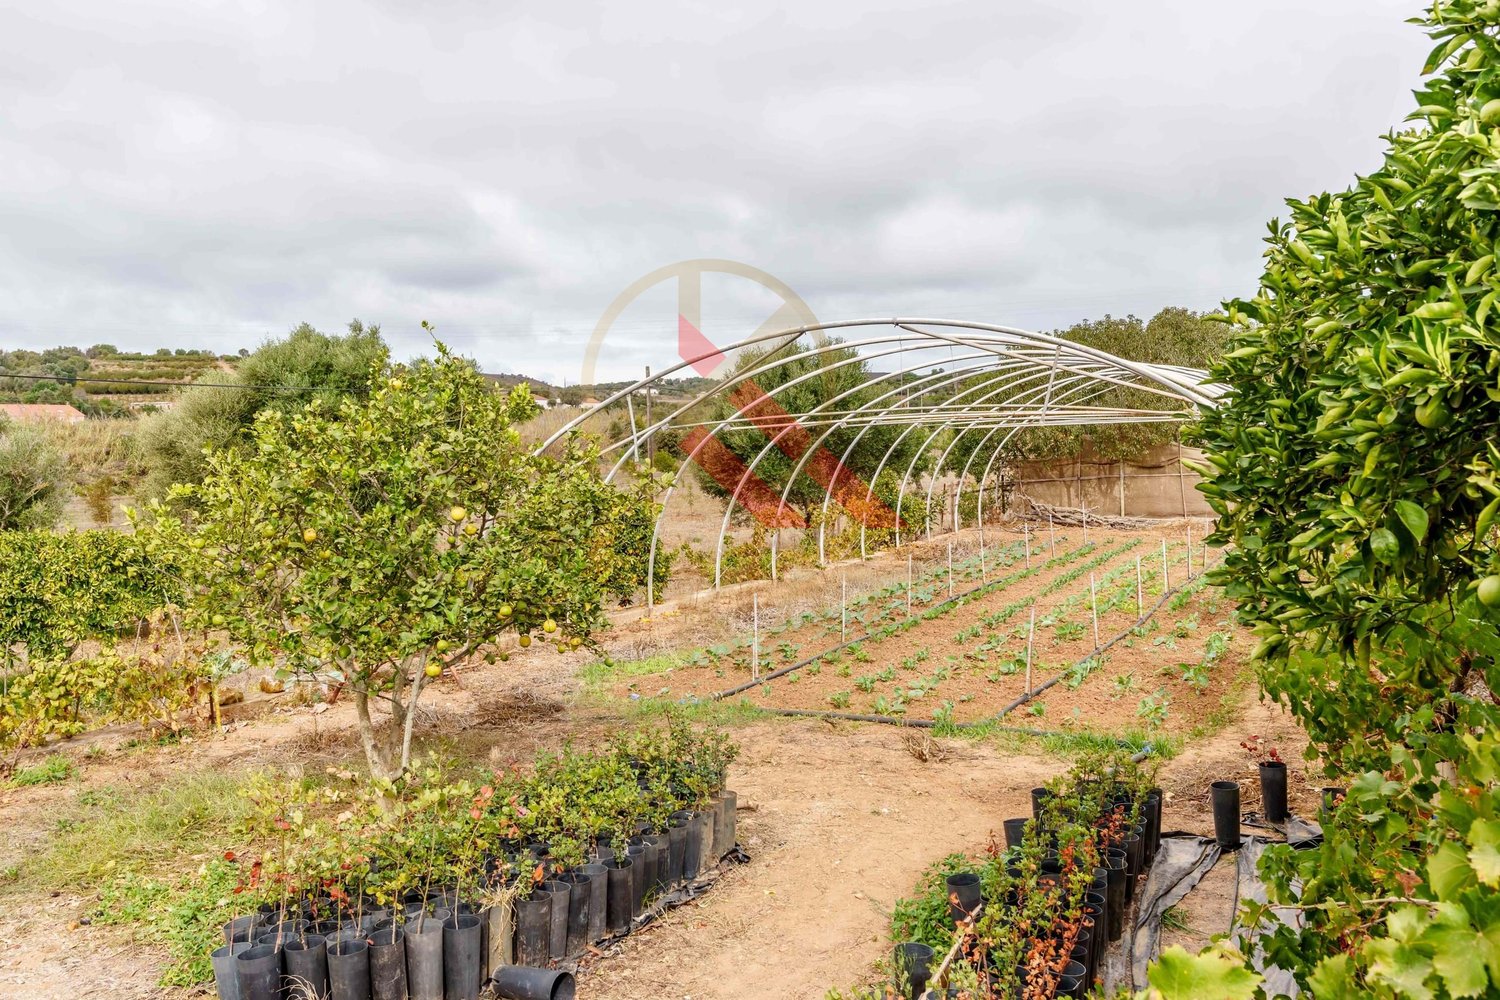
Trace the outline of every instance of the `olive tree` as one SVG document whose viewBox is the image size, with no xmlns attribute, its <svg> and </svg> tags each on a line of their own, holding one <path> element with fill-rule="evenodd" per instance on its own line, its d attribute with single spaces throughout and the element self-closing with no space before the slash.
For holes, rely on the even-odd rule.
<svg viewBox="0 0 1500 1000">
<path fill-rule="evenodd" d="M 606 623 L 601 610 L 605 596 L 633 593 L 645 576 L 645 537 L 655 510 L 643 487 L 626 493 L 598 479 L 594 454 L 574 445 L 560 459 L 536 456 L 523 446 L 514 426 L 538 412 L 524 385 L 502 395 L 468 363 L 439 346 L 436 359 L 377 367 L 368 396 L 347 397 L 336 406 L 316 401 L 300 412 L 266 411 L 257 418 L 249 445 L 212 452 L 203 483 L 176 487 L 194 513 L 190 521 L 160 502 L 137 521 L 144 542 L 180 575 L 195 623 L 226 633 L 256 663 L 291 672 L 314 672 L 348 688 L 358 712 L 361 741 L 373 775 L 391 780 L 409 765 L 415 706 L 427 682 L 472 654 L 488 652 L 508 633 L 528 647 L 534 633 L 563 651 L 583 644 Z M 375 706 L 387 708 L 390 725 L 377 725 Z"/>
</svg>

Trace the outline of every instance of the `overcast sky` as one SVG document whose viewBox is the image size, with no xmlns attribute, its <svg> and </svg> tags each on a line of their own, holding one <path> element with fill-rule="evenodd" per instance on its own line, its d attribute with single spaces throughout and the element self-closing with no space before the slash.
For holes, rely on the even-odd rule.
<svg viewBox="0 0 1500 1000">
<path fill-rule="evenodd" d="M 0 9 L 0 346 L 250 347 L 303 321 L 334 331 L 354 316 L 379 324 L 400 355 L 422 350 L 421 319 L 485 368 L 577 381 L 587 337 L 618 292 L 644 273 L 686 257 L 734 258 L 786 281 L 823 320 L 879 315 L 947 316 L 1047 329 L 1105 313 L 1147 315 L 1168 304 L 1205 308 L 1255 287 L 1265 226 L 1285 197 L 1340 187 L 1379 164 L 1380 135 L 1406 114 L 1428 40 L 1404 19 L 1421 11 L 1415 2 L 1260 0 L 1254 3 L 974 2 L 703 3 L 499 4 L 470 0 L 223 3 L 52 0 Z M 622 313 L 600 357 L 600 377 L 620 377 L 676 357 L 675 291 L 664 285 Z M 765 291 L 728 278 L 703 285 L 705 332 L 722 340 L 750 332 L 777 303 Z"/>
</svg>

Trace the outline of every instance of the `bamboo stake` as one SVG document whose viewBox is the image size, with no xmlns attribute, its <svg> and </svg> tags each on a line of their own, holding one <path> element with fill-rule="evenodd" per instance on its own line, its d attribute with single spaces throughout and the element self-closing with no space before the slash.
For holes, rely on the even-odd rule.
<svg viewBox="0 0 1500 1000">
<path fill-rule="evenodd" d="M 1033 604 L 1030 609 L 1028 636 L 1025 667 L 1025 690 L 1028 697 L 1032 691 L 1032 663 L 1035 629 L 1035 605 Z"/>
<path fill-rule="evenodd" d="M 760 659 L 759 652 L 758 605 L 758 592 L 753 597 L 752 624 L 752 680 L 759 680 Z"/>
<path fill-rule="evenodd" d="M 1162 593 L 1165 595 L 1170 588 L 1167 547 L 1167 542 L 1165 538 L 1162 539 L 1162 564 L 1163 586 Z"/>
<path fill-rule="evenodd" d="M 1090 584 L 1091 604 L 1093 632 L 1096 653 L 1100 646 L 1097 596 L 1095 574 L 1091 570 L 1090 575 Z"/>
<path fill-rule="evenodd" d="M 1048 518 L 1050 549 L 1050 557 L 1055 559 L 1056 555 L 1055 535 L 1053 515 L 1049 511 Z"/>
<path fill-rule="evenodd" d="M 1140 556 L 1137 554 L 1135 558 L 1135 562 L 1137 589 L 1137 608 L 1138 620 L 1144 617 L 1142 568 Z"/>
<path fill-rule="evenodd" d="M 981 543 L 980 551 L 981 573 L 982 583 L 987 583 L 986 553 L 984 545 Z"/>
<path fill-rule="evenodd" d="M 907 610 L 908 618 L 912 617 L 912 589 L 913 583 L 912 554 L 909 550 L 908 556 L 907 595 Z"/>
<path fill-rule="evenodd" d="M 1190 581 L 1193 577 L 1192 544 L 1191 531 L 1191 525 L 1185 525 L 1185 543 L 1187 563 L 1187 576 Z"/>
<path fill-rule="evenodd" d="M 947 546 L 948 597 L 953 597 L 953 546 L 951 540 Z"/>
<path fill-rule="evenodd" d="M 1031 568 L 1031 550 L 1029 536 L 1029 525 L 1023 525 L 1023 530 L 1025 550 L 1025 563 L 1027 569 Z"/>
<path fill-rule="evenodd" d="M 847 577 L 846 575 L 841 578 L 841 641 L 847 641 Z"/>
</svg>

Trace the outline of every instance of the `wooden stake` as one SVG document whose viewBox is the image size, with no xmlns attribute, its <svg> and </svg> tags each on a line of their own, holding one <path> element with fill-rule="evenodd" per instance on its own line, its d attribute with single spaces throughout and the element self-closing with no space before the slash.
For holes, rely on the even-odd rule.
<svg viewBox="0 0 1500 1000">
<path fill-rule="evenodd" d="M 1187 563 L 1187 578 L 1191 581 L 1193 574 L 1191 524 L 1185 525 L 1185 543 Z"/>
<path fill-rule="evenodd" d="M 947 546 L 948 595 L 951 599 L 953 595 L 953 546 L 951 540 Z"/>
<path fill-rule="evenodd" d="M 1029 537 L 1029 525 L 1023 525 L 1023 530 L 1025 550 L 1025 564 L 1027 569 L 1031 568 L 1031 553 Z"/>
<path fill-rule="evenodd" d="M 758 602 L 758 592 L 753 597 L 752 624 L 752 680 L 759 681 L 759 657 Z"/>
<path fill-rule="evenodd" d="M 1030 607 L 1030 614 L 1025 666 L 1025 690 L 1027 695 L 1031 695 L 1032 687 L 1032 659 L 1035 629 L 1035 604 Z"/>
<path fill-rule="evenodd" d="M 1086 506 L 1082 510 L 1082 519 L 1083 541 L 1085 545 L 1089 542 L 1087 511 Z"/>
<path fill-rule="evenodd" d="M 847 641 L 847 576 L 841 577 L 841 641 Z"/>
<path fill-rule="evenodd" d="M 1050 549 L 1050 557 L 1055 559 L 1056 555 L 1055 538 L 1054 522 L 1052 513 L 1049 511 L 1048 518 Z"/>
<path fill-rule="evenodd" d="M 1138 620 L 1144 618 L 1142 569 L 1140 555 L 1135 556 L 1135 564 L 1137 583 L 1137 598 Z"/>
<path fill-rule="evenodd" d="M 1095 575 L 1091 570 L 1090 575 L 1090 584 L 1091 604 L 1093 632 L 1096 653 L 1099 648 L 1100 642 L 1096 584 Z"/>
<path fill-rule="evenodd" d="M 1163 597 L 1168 592 L 1170 588 L 1167 547 L 1167 542 L 1164 537 L 1162 540 L 1162 551 Z"/>
<path fill-rule="evenodd" d="M 986 555 L 984 545 L 981 543 L 980 554 L 982 583 L 987 583 Z"/>
<path fill-rule="evenodd" d="M 913 583 L 912 554 L 909 550 L 908 554 L 907 607 L 908 618 L 912 617 L 912 589 Z"/>
</svg>

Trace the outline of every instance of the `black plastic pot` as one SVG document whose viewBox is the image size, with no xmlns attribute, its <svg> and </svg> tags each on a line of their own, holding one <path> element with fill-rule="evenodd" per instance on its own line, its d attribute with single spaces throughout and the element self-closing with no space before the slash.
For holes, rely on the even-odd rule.
<svg viewBox="0 0 1500 1000">
<path fill-rule="evenodd" d="M 911 942 L 896 945 L 894 953 L 895 985 L 900 996 L 905 996 L 911 1000 L 917 1000 L 925 990 L 930 974 L 930 968 L 934 953 L 932 948 L 924 944 Z"/>
<path fill-rule="evenodd" d="M 1090 891 L 1082 908 L 1085 915 L 1092 918 L 1094 922 L 1091 943 L 1093 955 L 1092 968 L 1096 972 L 1101 969 L 1108 942 L 1108 906 L 1106 893 Z"/>
<path fill-rule="evenodd" d="M 1122 936 L 1126 896 L 1126 883 L 1128 879 L 1128 863 L 1123 851 L 1112 850 L 1106 860 L 1106 866 L 1109 870 L 1107 893 L 1107 920 L 1108 940 L 1112 942 L 1117 941 Z"/>
<path fill-rule="evenodd" d="M 575 870 L 561 874 L 557 880 L 569 886 L 569 896 L 567 912 L 565 956 L 569 957 L 581 955 L 589 943 L 589 919 L 591 907 L 591 876 Z"/>
<path fill-rule="evenodd" d="M 696 879 L 712 866 L 709 855 L 712 845 L 712 817 L 707 811 L 697 811 L 691 815 L 689 827 L 688 850 L 685 861 L 685 878 L 691 881 Z"/>
<path fill-rule="evenodd" d="M 516 931 L 515 960 L 518 965 L 538 967 L 546 964 L 550 958 L 553 894 L 544 890 L 537 890 L 527 897 L 516 899 Z"/>
<path fill-rule="evenodd" d="M 238 915 L 223 925 L 224 943 L 232 943 L 237 940 L 249 941 L 254 939 L 255 933 L 259 926 L 260 917 L 258 913 Z"/>
<path fill-rule="evenodd" d="M 568 918 L 571 896 L 571 885 L 555 879 L 551 879 L 542 883 L 540 890 L 548 893 L 551 897 L 549 943 L 549 958 L 554 961 L 561 960 L 567 956 Z"/>
<path fill-rule="evenodd" d="M 1127 904 L 1133 900 L 1137 879 L 1144 869 L 1144 837 L 1142 833 L 1133 832 L 1126 836 L 1124 843 L 1127 857 L 1127 867 L 1128 877 L 1126 885 L 1126 898 Z"/>
<path fill-rule="evenodd" d="M 1240 787 L 1236 781 L 1221 780 L 1211 783 L 1211 797 L 1216 841 L 1222 850 L 1234 850 L 1240 846 Z"/>
<path fill-rule="evenodd" d="M 240 1000 L 278 1000 L 281 983 L 282 965 L 282 953 L 280 948 L 270 944 L 258 944 L 236 955 L 236 975 Z"/>
<path fill-rule="evenodd" d="M 956 926 L 959 921 L 972 919 L 981 902 L 981 890 L 980 877 L 977 873 L 963 872 L 948 876 L 946 882 L 949 904 L 949 921 Z"/>
<path fill-rule="evenodd" d="M 408 996 L 405 949 L 405 936 L 402 928 L 388 924 L 371 932 L 369 940 L 369 970 L 373 1000 L 405 1000 Z"/>
<path fill-rule="evenodd" d="M 1076 942 L 1075 952 L 1081 949 L 1082 954 L 1073 956 L 1075 960 L 1079 960 L 1086 966 L 1086 981 L 1090 983 L 1094 981 L 1097 967 L 1096 960 L 1097 938 L 1098 936 L 1096 914 L 1091 912 L 1089 906 L 1084 904 L 1080 929 Z"/>
<path fill-rule="evenodd" d="M 716 861 L 733 850 L 737 842 L 737 792 L 726 790 L 722 793 L 721 802 L 723 829 L 722 839 L 716 835 L 715 848 L 717 856 Z"/>
<path fill-rule="evenodd" d="M 404 928 L 407 966 L 408 988 L 411 1000 L 443 1000 L 444 988 L 443 960 L 444 956 L 444 923 L 431 916 L 420 916 L 406 924 Z"/>
<path fill-rule="evenodd" d="M 1284 822 L 1288 817 L 1287 788 L 1287 768 L 1285 763 L 1280 761 L 1267 761 L 1258 765 L 1262 802 L 1262 810 L 1265 820 L 1276 823 Z"/>
<path fill-rule="evenodd" d="M 670 817 L 667 831 L 668 845 L 666 884 L 670 887 L 674 887 L 683 880 L 689 831 L 689 821 L 686 814 L 678 813 Z"/>
<path fill-rule="evenodd" d="M 1060 997 L 1085 997 L 1088 986 L 1085 967 L 1076 961 L 1069 961 L 1062 971 L 1058 979 L 1056 995 Z"/>
<path fill-rule="evenodd" d="M 284 972 L 283 977 L 284 996 L 291 1000 L 324 1000 L 329 990 L 326 939 L 313 933 L 291 938 L 285 943 L 283 949 Z"/>
<path fill-rule="evenodd" d="M 1162 794 L 1161 789 L 1152 789 L 1147 795 L 1143 810 L 1143 819 L 1146 831 L 1145 848 L 1145 868 L 1150 869 L 1160 845 Z"/>
<path fill-rule="evenodd" d="M 477 1000 L 483 978 L 481 969 L 482 931 L 480 918 L 475 914 L 455 913 L 443 922 L 443 962 L 444 1000 Z"/>
<path fill-rule="evenodd" d="M 652 857 L 650 852 L 654 850 L 654 857 L 648 863 L 648 871 L 652 877 L 646 884 L 646 896 L 654 896 L 665 892 L 669 888 L 670 850 L 670 836 L 658 833 L 645 836 L 645 842 L 648 848 L 648 858 Z"/>
<path fill-rule="evenodd" d="M 329 946 L 327 956 L 331 1000 L 372 1000 L 368 945 L 364 939 L 342 939 L 334 942 Z"/>
<path fill-rule="evenodd" d="M 607 925 L 608 885 L 607 869 L 603 863 L 590 863 L 580 867 L 579 871 L 588 876 L 589 904 L 587 923 L 588 943 L 595 943 L 605 938 Z"/>
<path fill-rule="evenodd" d="M 508 900 L 502 903 L 485 908 L 479 915 L 482 929 L 481 979 L 487 978 L 492 970 L 501 966 L 514 963 L 515 919 L 514 901 Z"/>
<path fill-rule="evenodd" d="M 1016 817 L 1003 820 L 1004 835 L 1007 848 L 1016 848 L 1022 846 L 1026 824 L 1030 821 L 1028 817 Z"/>
<path fill-rule="evenodd" d="M 616 936 L 628 934 L 631 926 L 633 893 L 632 888 L 632 873 L 633 863 L 628 855 L 622 859 L 613 859 L 603 862 L 607 880 L 607 899 L 606 926 L 609 933 Z"/>
<path fill-rule="evenodd" d="M 254 946 L 247 940 L 241 940 L 220 946 L 211 953 L 211 958 L 217 992 L 220 1000 L 240 1000 L 240 996 L 237 969 L 239 955 Z"/>
<path fill-rule="evenodd" d="M 495 971 L 492 980 L 497 997 L 503 1000 L 575 1000 L 576 987 L 573 975 L 565 971 L 542 969 L 518 965 L 503 967 Z"/>
<path fill-rule="evenodd" d="M 631 920 L 639 916 L 642 908 L 646 876 L 646 858 L 647 848 L 645 844 L 632 842 L 626 847 L 626 859 L 630 862 L 629 909 Z"/>
<path fill-rule="evenodd" d="M 1031 796 L 1033 817 L 1039 820 L 1041 819 L 1045 801 L 1054 794 L 1048 789 L 1044 787 L 1036 787 L 1031 790 Z"/>
</svg>

